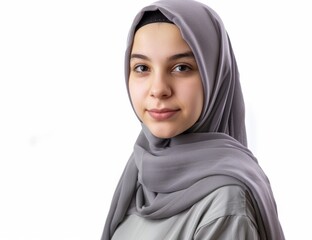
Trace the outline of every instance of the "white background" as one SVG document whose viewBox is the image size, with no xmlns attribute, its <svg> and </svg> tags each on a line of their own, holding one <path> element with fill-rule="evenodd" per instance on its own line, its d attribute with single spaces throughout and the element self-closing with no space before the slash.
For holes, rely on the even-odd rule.
<svg viewBox="0 0 312 240">
<path fill-rule="evenodd" d="M 0 4 L 0 240 L 99 240 L 114 189 L 130 153 L 140 128 L 139 124 L 129 104 L 125 86 L 123 57 L 128 29 L 134 16 L 139 9 L 151 1 L 138 0 L 126 1 L 62 0 L 39 1 L 3 0 Z M 311 231 L 311 159 L 311 70 L 312 43 L 311 30 L 312 17 L 308 1 L 285 1 L 201 0 L 216 10 L 224 21 L 230 36 L 239 67 L 246 105 L 249 145 L 270 179 L 278 207 L 281 222 L 288 240 L 307 239 Z"/>
</svg>

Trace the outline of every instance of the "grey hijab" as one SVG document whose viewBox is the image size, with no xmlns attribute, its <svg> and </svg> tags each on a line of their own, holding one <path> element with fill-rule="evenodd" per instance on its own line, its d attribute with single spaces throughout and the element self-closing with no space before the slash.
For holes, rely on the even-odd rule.
<svg viewBox="0 0 312 240">
<path fill-rule="evenodd" d="M 183 37 L 193 51 L 199 68 L 205 93 L 205 103 L 199 120 L 187 131 L 170 139 L 161 139 L 153 136 L 147 128 L 142 124 L 142 130 L 135 143 L 133 153 L 130 157 L 118 184 L 112 200 L 101 240 L 109 240 L 126 215 L 134 213 L 149 219 L 158 219 L 170 217 L 187 209 L 217 188 L 228 185 L 238 185 L 248 191 L 253 200 L 256 211 L 261 239 L 278 240 L 283 240 L 284 236 L 278 217 L 275 201 L 268 178 L 262 170 L 253 154 L 248 150 L 247 145 L 244 117 L 244 104 L 235 57 L 228 36 L 221 19 L 211 8 L 199 2 L 190 0 L 160 0 L 142 9 L 135 18 L 130 29 L 125 57 L 125 78 L 128 87 L 129 61 L 135 29 L 145 11 L 152 11 L 159 10 L 172 22 L 179 27 Z"/>
</svg>

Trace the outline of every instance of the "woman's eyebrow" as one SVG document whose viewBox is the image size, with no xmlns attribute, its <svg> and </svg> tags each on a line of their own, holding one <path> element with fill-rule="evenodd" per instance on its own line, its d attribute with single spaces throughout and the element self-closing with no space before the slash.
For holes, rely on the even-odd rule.
<svg viewBox="0 0 312 240">
<path fill-rule="evenodd" d="M 175 54 L 169 57 L 168 56 L 168 60 L 176 60 L 182 58 L 195 58 L 193 53 L 191 51 L 187 51 L 187 52 Z M 138 58 L 139 59 L 146 60 L 150 60 L 146 55 L 134 53 L 132 55 L 131 53 L 130 59 Z"/>
<path fill-rule="evenodd" d="M 150 59 L 146 56 L 142 54 L 138 54 L 135 53 L 131 54 L 130 59 L 130 60 L 136 58 L 145 60 L 149 60 Z"/>
<path fill-rule="evenodd" d="M 172 56 L 169 57 L 168 60 L 176 60 L 182 58 L 195 58 L 193 53 L 191 52 L 193 51 L 187 51 L 187 52 L 176 54 Z"/>
</svg>

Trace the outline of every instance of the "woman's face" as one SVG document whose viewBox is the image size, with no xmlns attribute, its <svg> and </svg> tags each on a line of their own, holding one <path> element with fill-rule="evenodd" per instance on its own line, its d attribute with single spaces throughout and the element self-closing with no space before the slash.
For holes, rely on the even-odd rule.
<svg viewBox="0 0 312 240">
<path fill-rule="evenodd" d="M 191 127 L 198 119 L 201 113 L 203 107 L 204 95 L 201 79 L 196 61 L 188 44 L 184 41 L 178 28 L 174 24 L 166 23 L 152 23 L 144 26 L 138 29 L 135 35 L 131 53 L 130 64 L 129 87 L 130 97 L 136 113 L 142 122 L 146 125 L 153 135 L 160 138 L 171 138 L 183 132 Z"/>
</svg>

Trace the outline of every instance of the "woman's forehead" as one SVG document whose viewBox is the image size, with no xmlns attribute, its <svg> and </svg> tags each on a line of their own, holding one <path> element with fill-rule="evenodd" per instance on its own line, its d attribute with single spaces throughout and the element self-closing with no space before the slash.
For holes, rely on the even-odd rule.
<svg viewBox="0 0 312 240">
<path fill-rule="evenodd" d="M 156 52 L 158 51 L 165 50 L 169 52 L 184 51 L 190 51 L 190 48 L 186 42 L 182 37 L 179 28 L 172 24 L 164 23 L 154 23 L 143 26 L 136 33 L 134 39 L 132 47 L 132 51 Z"/>
</svg>

